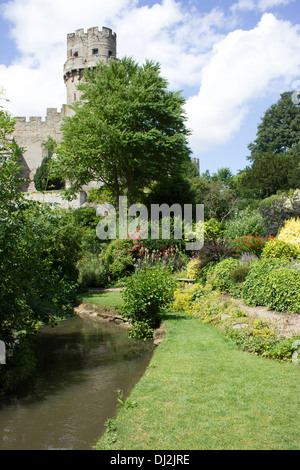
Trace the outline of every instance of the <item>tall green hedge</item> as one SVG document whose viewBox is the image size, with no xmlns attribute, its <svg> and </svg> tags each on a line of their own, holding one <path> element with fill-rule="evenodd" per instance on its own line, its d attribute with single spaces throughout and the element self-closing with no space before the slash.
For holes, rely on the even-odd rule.
<svg viewBox="0 0 300 470">
<path fill-rule="evenodd" d="M 254 306 L 263 305 L 279 312 L 283 312 L 300 313 L 300 272 L 293 265 L 278 259 L 274 259 L 262 260 L 253 267 L 247 276 L 242 289 L 242 299 L 247 305 Z"/>
<path fill-rule="evenodd" d="M 48 156 L 43 159 L 40 167 L 38 167 L 34 176 L 34 181 L 35 187 L 37 191 L 58 190 L 64 188 L 64 182 L 62 179 L 53 177 L 50 176 L 50 168 L 51 156 Z"/>
</svg>

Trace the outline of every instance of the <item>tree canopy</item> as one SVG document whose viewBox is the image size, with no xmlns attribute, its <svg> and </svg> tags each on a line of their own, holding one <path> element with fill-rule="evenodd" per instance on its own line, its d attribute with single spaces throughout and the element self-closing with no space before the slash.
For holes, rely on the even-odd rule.
<svg viewBox="0 0 300 470">
<path fill-rule="evenodd" d="M 67 118 L 62 127 L 63 139 L 57 150 L 60 173 L 70 182 L 69 194 L 75 194 L 84 185 L 92 181 L 103 183 L 109 190 L 116 202 L 121 195 L 126 193 L 129 201 L 137 201 L 145 188 L 154 181 L 159 182 L 178 171 L 182 163 L 188 159 L 190 154 L 186 138 L 189 133 L 185 125 L 186 118 L 183 111 L 184 99 L 179 92 L 168 91 L 168 81 L 161 76 L 159 64 L 147 61 L 142 67 L 127 57 L 117 61 L 111 61 L 109 66 L 101 62 L 95 70 L 90 70 L 85 73 L 85 80 L 77 87 L 83 92 L 82 100 L 71 106 L 76 114 Z"/>
<path fill-rule="evenodd" d="M 286 92 L 281 94 L 281 96 L 277 103 L 270 106 L 266 111 L 259 125 L 258 124 L 257 136 L 254 142 L 250 143 L 248 147 L 251 153 L 248 158 L 252 161 L 262 157 L 268 153 L 279 154 L 286 153 L 291 150 L 294 146 L 300 142 L 300 107 L 295 105 L 292 100 L 292 92 Z"/>
<path fill-rule="evenodd" d="M 253 189 L 259 197 L 267 197 L 279 191 L 288 191 L 290 188 L 295 189 L 299 186 L 300 174 L 300 110 L 299 106 L 295 105 L 292 100 L 292 92 L 284 92 L 281 96 L 277 103 L 273 104 L 266 111 L 258 127 L 256 139 L 248 147 L 251 153 L 248 159 L 253 163 L 248 167 L 240 174 L 238 181 L 241 188 L 248 190 Z"/>
</svg>

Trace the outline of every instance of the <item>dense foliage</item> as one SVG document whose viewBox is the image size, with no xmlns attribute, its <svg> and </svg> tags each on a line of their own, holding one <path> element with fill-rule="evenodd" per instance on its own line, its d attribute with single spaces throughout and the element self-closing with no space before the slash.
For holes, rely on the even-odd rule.
<svg viewBox="0 0 300 470">
<path fill-rule="evenodd" d="M 151 336 L 153 329 L 159 327 L 161 319 L 161 312 L 172 302 L 174 292 L 175 284 L 174 280 L 169 269 L 159 266 L 153 266 L 140 269 L 130 277 L 128 278 L 123 295 L 124 301 L 124 305 L 123 309 L 125 318 L 130 319 L 133 328 L 132 333 L 133 335 L 138 332 L 139 337 L 143 331 L 142 336 Z"/>
<path fill-rule="evenodd" d="M 49 135 L 47 139 L 43 144 L 43 148 L 47 155 L 43 159 L 41 165 L 38 167 L 34 176 L 34 181 L 35 187 L 37 191 L 59 190 L 64 187 L 64 179 L 56 176 L 53 173 L 53 156 L 56 150 L 57 142 Z"/>
<path fill-rule="evenodd" d="M 41 165 L 38 167 L 34 176 L 34 181 L 35 187 L 37 191 L 59 190 L 64 187 L 64 182 L 60 177 L 54 178 L 56 177 L 51 176 L 51 169 L 52 157 L 48 156 L 43 158 Z"/>
<path fill-rule="evenodd" d="M 0 369 L 0 383 L 6 387 L 13 386 L 14 382 L 25 377 L 32 370 L 34 357 L 32 349 L 27 342 L 40 323 L 52 323 L 56 318 L 72 313 L 71 304 L 75 299 L 77 278 L 77 262 L 80 250 L 80 233 L 72 223 L 70 213 L 57 209 L 52 209 L 47 206 L 26 202 L 19 190 L 19 186 L 22 182 L 18 161 L 19 150 L 11 136 L 15 123 L 8 113 L 0 111 L 1 142 L 0 153 L 0 189 L 1 193 L 0 206 L 0 339 L 6 344 L 7 364 Z"/>
</svg>

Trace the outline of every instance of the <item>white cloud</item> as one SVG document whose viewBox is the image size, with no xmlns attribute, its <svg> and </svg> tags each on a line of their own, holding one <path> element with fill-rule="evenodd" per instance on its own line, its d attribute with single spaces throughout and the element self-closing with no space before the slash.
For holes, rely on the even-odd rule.
<svg viewBox="0 0 300 470">
<path fill-rule="evenodd" d="M 168 78 L 171 89 L 181 89 L 185 86 L 198 86 L 201 80 L 202 68 L 207 61 L 213 44 L 222 37 L 218 29 L 223 26 L 225 19 L 222 11 L 214 9 L 209 13 L 201 15 L 196 11 L 186 10 L 184 4 L 171 0 L 165 0 L 152 6 L 138 7 L 138 0 L 111 0 L 107 2 L 96 0 L 85 0 L 84 9 L 81 0 L 12 0 L 2 6 L 3 16 L 12 23 L 11 37 L 15 40 L 19 53 L 19 59 L 10 66 L 0 66 L 1 83 L 7 90 L 7 97 L 11 100 L 10 109 L 14 115 L 44 115 L 46 107 L 60 107 L 65 101 L 65 91 L 62 79 L 62 70 L 66 55 L 66 34 L 80 28 L 86 29 L 93 26 L 109 26 L 117 33 L 118 56 L 130 56 L 142 63 L 146 58 L 157 61 L 161 64 L 162 74 Z"/>
<path fill-rule="evenodd" d="M 254 0 L 238 0 L 238 2 L 233 4 L 230 9 L 234 12 L 239 11 L 237 10 L 243 11 L 247 11 L 254 10 L 256 7 Z"/>
<path fill-rule="evenodd" d="M 80 28 L 88 28 L 94 26 L 109 26 L 111 18 L 122 14 L 135 5 L 135 0 L 111 0 L 107 2 L 101 2 L 101 8 L 99 8 L 99 0 L 86 0 L 84 9 L 80 0 L 19 0 L 13 0 L 1 6 L 2 15 L 13 24 L 10 35 L 15 42 L 19 53 L 19 58 L 9 66 L 0 65 L 0 78 L 1 84 L 7 91 L 6 96 L 10 101 L 8 108 L 15 115 L 45 115 L 47 106 L 60 108 L 66 101 L 65 87 L 63 81 L 63 65 L 66 59 L 66 35 Z"/>
<path fill-rule="evenodd" d="M 263 95 L 276 80 L 280 80 L 280 87 L 285 83 L 287 87 L 292 81 L 294 77 L 299 77 L 300 71 L 299 57 L 300 53 L 300 42 L 299 27 L 293 26 L 288 22 L 279 21 L 271 14 L 264 14 L 261 20 L 256 27 L 248 31 L 237 30 L 229 34 L 214 46 L 214 55 L 203 71 L 203 77 L 199 94 L 189 99 L 186 107 L 189 118 L 188 126 L 194 131 L 191 141 L 192 149 L 198 153 L 228 142 L 238 131 L 247 113 L 250 100 Z"/>
<path fill-rule="evenodd" d="M 266 11 L 272 8 L 279 6 L 285 6 L 295 1 L 296 0 L 259 0 L 258 3 L 258 8 L 262 11 Z"/>
<path fill-rule="evenodd" d="M 239 0 L 231 6 L 230 9 L 235 13 L 238 11 L 247 11 L 256 10 L 256 9 L 262 12 L 266 12 L 271 10 L 272 8 L 282 6 L 286 6 L 295 1 L 296 0 Z"/>
</svg>

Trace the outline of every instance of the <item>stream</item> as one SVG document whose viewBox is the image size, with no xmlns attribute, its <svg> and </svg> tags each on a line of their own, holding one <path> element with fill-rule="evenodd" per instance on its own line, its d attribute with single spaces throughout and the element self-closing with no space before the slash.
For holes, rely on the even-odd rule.
<svg viewBox="0 0 300 470">
<path fill-rule="evenodd" d="M 38 366 L 34 380 L 16 395 L 7 397 L 0 402 L 0 450 L 90 450 L 105 430 L 106 419 L 116 416 L 118 390 L 122 391 L 125 398 L 143 374 L 150 360 L 153 350 L 152 343 L 130 339 L 125 330 L 117 326 L 107 325 L 93 319 L 89 320 L 78 316 L 62 321 L 53 328 L 46 326 L 40 329 L 37 340 Z"/>
</svg>

